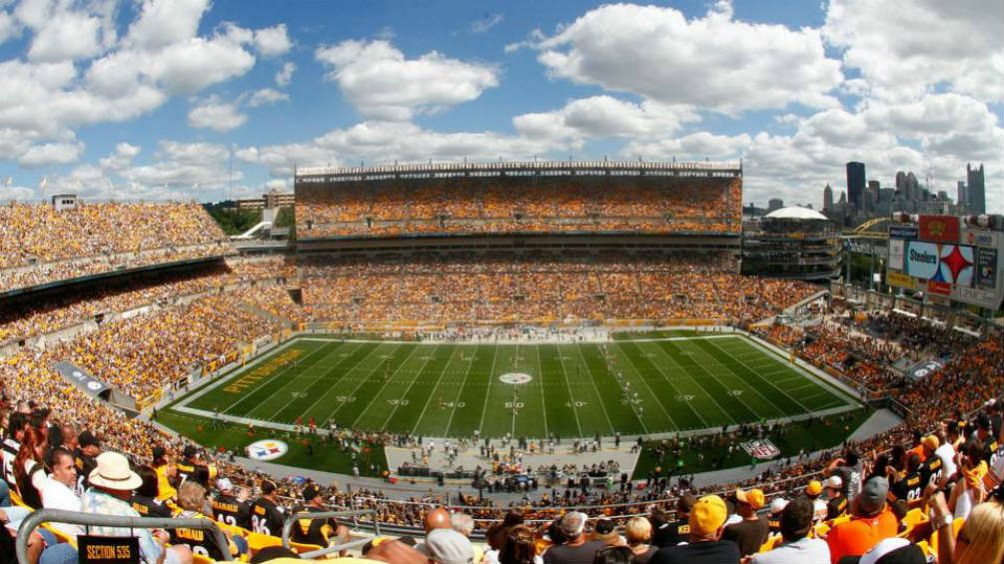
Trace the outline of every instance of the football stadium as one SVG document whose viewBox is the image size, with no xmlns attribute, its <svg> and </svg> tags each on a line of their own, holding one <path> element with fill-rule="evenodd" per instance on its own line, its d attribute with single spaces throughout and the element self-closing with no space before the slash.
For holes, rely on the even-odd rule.
<svg viewBox="0 0 1004 564">
<path fill-rule="evenodd" d="M 0 363 L 4 438 L 0 509 L 11 534 L 0 536 L 6 561 L 256 562 L 279 558 L 330 559 L 337 562 L 527 562 L 623 562 L 658 562 L 666 546 L 714 547 L 728 563 L 750 556 L 813 562 L 859 556 L 876 544 L 932 562 L 950 546 L 1002 543 L 1004 336 L 1000 321 L 974 312 L 999 311 L 1004 287 L 1004 223 L 999 216 L 899 215 L 886 222 L 885 291 L 864 290 L 838 280 L 814 281 L 743 274 L 742 167 L 739 163 L 601 161 L 418 164 L 296 170 L 294 224 L 286 239 L 252 232 L 229 237 L 203 206 L 192 203 L 104 203 L 61 193 L 42 203 L 0 205 Z M 801 240 L 798 221 L 787 219 L 784 240 Z M 992 551 L 962 562 L 1000 562 Z"/>
</svg>

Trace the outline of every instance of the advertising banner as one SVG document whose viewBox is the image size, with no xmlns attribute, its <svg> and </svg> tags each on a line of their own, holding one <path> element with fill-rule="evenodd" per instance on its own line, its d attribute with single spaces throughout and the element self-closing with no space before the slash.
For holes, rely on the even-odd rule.
<svg viewBox="0 0 1004 564">
<path fill-rule="evenodd" d="M 915 365 L 908 370 L 908 376 L 911 380 L 916 381 L 923 379 L 939 370 L 943 367 L 943 364 L 937 361 L 932 360 L 922 362 Z"/>
<path fill-rule="evenodd" d="M 891 272 L 887 272 L 886 282 L 890 285 L 910 290 L 917 290 L 917 284 L 916 279 L 901 273 L 889 271 Z"/>
<path fill-rule="evenodd" d="M 921 215 L 919 218 L 919 238 L 924 241 L 954 244 L 959 242 L 960 232 L 960 222 L 958 216 L 936 215 Z"/>
<path fill-rule="evenodd" d="M 889 238 L 894 239 L 915 240 L 918 236 L 918 227 L 914 226 L 896 225 L 891 225 L 889 228 Z"/>
<path fill-rule="evenodd" d="M 904 267 L 905 245 L 905 241 L 901 239 L 889 239 L 889 248 L 888 267 L 892 269 L 902 271 Z"/>
<path fill-rule="evenodd" d="M 65 362 L 58 362 L 53 365 L 54 369 L 65 378 L 88 395 L 92 397 L 98 397 L 104 392 L 110 389 L 105 383 L 97 379 L 71 363 Z"/>
<path fill-rule="evenodd" d="M 940 245 L 915 241 L 908 244 L 905 261 L 907 266 L 906 273 L 916 278 L 967 287 L 971 287 L 973 283 L 975 264 L 973 247 L 954 245 Z"/>
<path fill-rule="evenodd" d="M 978 261 L 977 282 L 978 288 L 989 289 L 994 289 L 996 285 L 998 256 L 997 249 L 985 248 L 978 248 Z"/>
<path fill-rule="evenodd" d="M 960 239 L 960 243 L 973 246 L 982 247 L 999 247 L 1000 233 L 981 229 L 968 228 L 964 227 L 961 231 Z"/>
<path fill-rule="evenodd" d="M 934 280 L 928 280 L 927 285 L 927 289 L 929 293 L 933 294 L 937 294 L 945 296 L 950 296 L 952 288 L 950 284 Z"/>
<path fill-rule="evenodd" d="M 906 260 L 906 273 L 914 277 L 926 280 L 934 278 L 937 275 L 939 263 L 939 249 L 937 244 L 912 241 L 908 245 Z"/>
</svg>

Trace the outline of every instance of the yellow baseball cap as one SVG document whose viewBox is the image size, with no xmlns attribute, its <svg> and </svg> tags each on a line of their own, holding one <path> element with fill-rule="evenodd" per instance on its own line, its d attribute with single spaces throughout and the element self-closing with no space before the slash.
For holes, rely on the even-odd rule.
<svg viewBox="0 0 1004 564">
<path fill-rule="evenodd" d="M 934 435 L 928 435 L 923 438 L 921 442 L 923 446 L 933 451 L 937 450 L 940 445 L 940 441 L 938 437 Z"/>
<path fill-rule="evenodd" d="M 823 488 L 821 482 L 817 480 L 810 480 L 805 488 L 805 492 L 807 496 L 817 496 L 821 494 Z"/>
<path fill-rule="evenodd" d="M 724 525 L 728 515 L 728 511 L 724 500 L 720 497 L 716 495 L 708 495 L 700 498 L 692 507 L 689 516 L 689 524 L 691 532 L 706 537 L 714 534 L 720 528 Z"/>
<path fill-rule="evenodd" d="M 742 489 L 736 489 L 736 499 L 741 502 L 749 505 L 754 509 L 759 509 L 763 507 L 765 502 L 765 496 L 761 489 L 752 489 L 744 492 Z"/>
</svg>

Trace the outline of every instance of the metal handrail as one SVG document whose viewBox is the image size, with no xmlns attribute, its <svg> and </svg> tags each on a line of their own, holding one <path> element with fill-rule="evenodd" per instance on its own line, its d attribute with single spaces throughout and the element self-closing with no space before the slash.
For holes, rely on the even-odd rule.
<svg viewBox="0 0 1004 564">
<path fill-rule="evenodd" d="M 19 528 L 16 539 L 16 554 L 18 562 L 29 562 L 27 550 L 30 533 L 42 523 L 54 522 L 88 526 L 105 526 L 135 529 L 175 529 L 179 528 L 208 530 L 212 532 L 214 541 L 226 561 L 232 561 L 228 539 L 214 521 L 208 518 L 154 518 L 101 515 L 54 509 L 41 509 L 33 512 L 25 518 Z"/>
<path fill-rule="evenodd" d="M 351 510 L 316 512 L 310 512 L 306 511 L 288 515 L 282 527 L 281 541 L 284 548 L 290 549 L 290 534 L 294 523 L 300 519 L 310 520 L 334 518 L 353 517 L 353 525 L 358 527 L 358 523 L 355 517 L 363 515 L 371 515 L 374 532 L 374 536 L 380 536 L 380 527 L 375 509 L 364 509 L 362 510 Z M 364 545 L 372 539 L 369 537 L 322 548 L 318 550 L 306 552 L 299 555 L 303 559 L 311 559 Z"/>
</svg>

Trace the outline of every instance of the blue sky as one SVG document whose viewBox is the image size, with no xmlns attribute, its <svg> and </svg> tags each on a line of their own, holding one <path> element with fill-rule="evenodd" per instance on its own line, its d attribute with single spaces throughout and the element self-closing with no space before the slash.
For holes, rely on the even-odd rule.
<svg viewBox="0 0 1004 564">
<path fill-rule="evenodd" d="M 832 0 L 822 3 L 781 0 L 610 4 L 579 2 L 456 2 L 201 0 L 0 0 L 0 70 L 7 79 L 0 114 L 0 199 L 35 199 L 63 190 L 98 199 L 194 199 L 207 201 L 290 188 L 293 166 L 543 158 L 744 161 L 745 200 L 764 204 L 769 196 L 819 206 L 823 185 L 845 186 L 843 163 L 851 159 L 866 162 L 869 178 L 890 185 L 897 170 L 910 170 L 953 195 L 969 161 L 986 163 L 989 208 L 1004 213 L 1004 111 L 1004 15 L 992 0 Z"/>
</svg>

